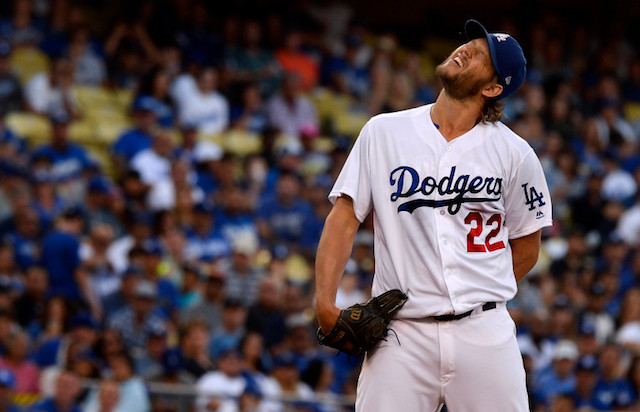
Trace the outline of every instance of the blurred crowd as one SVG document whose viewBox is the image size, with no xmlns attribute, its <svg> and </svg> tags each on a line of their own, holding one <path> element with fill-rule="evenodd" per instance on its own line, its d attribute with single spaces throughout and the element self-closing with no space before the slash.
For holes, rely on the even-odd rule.
<svg viewBox="0 0 640 412">
<path fill-rule="evenodd" d="M 14 0 L 0 6 L 0 411 L 300 411 L 341 412 L 340 396 L 354 395 L 360 360 L 330 352 L 316 344 L 313 305 L 314 254 L 330 205 L 326 197 L 360 128 L 370 116 L 433 102 L 440 88 L 433 78 L 433 68 L 461 39 L 432 39 L 420 50 L 407 49 L 392 33 L 374 32 L 349 4 L 338 1 L 295 2 L 285 9 L 222 12 L 205 1 L 74 2 L 67 0 Z M 640 409 L 640 158 L 640 54 L 623 35 L 625 27 L 612 27 L 605 35 L 580 25 L 572 26 L 551 12 L 538 15 L 525 27 L 507 19 L 491 30 L 509 32 L 522 41 L 530 65 L 523 89 L 507 100 L 504 122 L 530 143 L 541 159 L 553 199 L 555 225 L 544 232 L 542 257 L 508 307 L 515 321 L 528 379 L 532 411 L 633 411 Z M 370 217 L 361 227 L 338 292 L 337 304 L 343 307 L 368 299 L 373 272 L 373 226 Z M 121 113 L 82 98 L 92 93 L 101 96 L 127 95 Z M 190 388 L 190 402 L 171 395 L 170 388 Z M 30 130 L 40 121 L 46 124 L 44 140 Z M 105 130 L 116 130 L 112 137 L 98 142 L 93 137 Z M 159 383 L 164 391 L 148 390 Z"/>
</svg>

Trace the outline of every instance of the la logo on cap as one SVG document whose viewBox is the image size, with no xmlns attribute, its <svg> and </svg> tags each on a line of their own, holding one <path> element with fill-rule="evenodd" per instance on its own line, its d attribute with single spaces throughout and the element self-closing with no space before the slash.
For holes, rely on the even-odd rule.
<svg viewBox="0 0 640 412">
<path fill-rule="evenodd" d="M 513 76 L 507 76 L 505 79 L 505 84 L 508 85 L 511 83 L 512 77 Z"/>
<path fill-rule="evenodd" d="M 506 41 L 510 36 L 507 34 L 496 34 L 494 35 L 496 39 L 497 40 L 500 42 Z"/>
</svg>

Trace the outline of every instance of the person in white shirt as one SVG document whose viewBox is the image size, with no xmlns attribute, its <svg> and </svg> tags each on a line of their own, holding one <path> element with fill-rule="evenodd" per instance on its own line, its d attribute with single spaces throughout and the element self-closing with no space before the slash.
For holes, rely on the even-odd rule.
<svg viewBox="0 0 640 412">
<path fill-rule="evenodd" d="M 157 131 L 151 147 L 140 152 L 131 161 L 131 165 L 134 170 L 138 171 L 143 182 L 150 185 L 155 185 L 166 179 L 170 178 L 171 168 L 171 157 L 173 153 L 173 145 L 170 135 L 165 131 Z"/>
<path fill-rule="evenodd" d="M 73 69 L 69 60 L 65 58 L 58 58 L 52 62 L 50 71 L 47 73 L 43 72 L 35 75 L 29 80 L 25 87 L 25 95 L 28 106 L 30 110 L 39 114 L 47 115 L 51 116 L 62 112 L 73 118 L 77 116 L 77 99 L 72 89 L 73 81 Z"/>
<path fill-rule="evenodd" d="M 247 386 L 247 380 L 241 375 L 242 367 L 241 355 L 236 348 L 229 348 L 220 355 L 218 362 L 218 370 L 207 373 L 200 378 L 196 385 L 196 389 L 199 395 L 196 400 L 196 406 L 197 412 L 207 412 L 221 410 L 230 410 L 228 404 L 237 402 Z"/>
<path fill-rule="evenodd" d="M 178 109 L 178 116 L 180 123 L 193 125 L 198 128 L 198 132 L 207 135 L 214 135 L 225 131 L 229 123 L 229 105 L 226 98 L 216 90 L 217 86 L 217 72 L 212 68 L 204 68 L 199 76 L 197 83 L 193 81 L 193 78 L 181 76 L 177 79 L 172 88 L 173 96 L 177 103 Z"/>
</svg>

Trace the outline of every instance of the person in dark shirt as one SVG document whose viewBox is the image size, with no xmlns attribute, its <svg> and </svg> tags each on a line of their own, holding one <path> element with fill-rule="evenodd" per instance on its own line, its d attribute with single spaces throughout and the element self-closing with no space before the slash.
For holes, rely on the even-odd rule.
<svg viewBox="0 0 640 412">
<path fill-rule="evenodd" d="M 16 315 L 18 323 L 24 328 L 31 331 L 34 327 L 39 333 L 44 325 L 39 325 L 40 318 L 46 309 L 48 285 L 47 273 L 44 267 L 35 265 L 28 268 L 26 272 L 25 283 L 25 291 L 14 303 L 14 311 Z"/>
<path fill-rule="evenodd" d="M 280 307 L 282 300 L 282 293 L 276 280 L 271 277 L 267 277 L 262 280 L 258 294 L 258 303 L 249 309 L 247 320 L 247 330 L 258 332 L 263 336 L 265 347 L 270 348 L 282 342 L 286 333 L 286 326 L 284 313 Z"/>
</svg>

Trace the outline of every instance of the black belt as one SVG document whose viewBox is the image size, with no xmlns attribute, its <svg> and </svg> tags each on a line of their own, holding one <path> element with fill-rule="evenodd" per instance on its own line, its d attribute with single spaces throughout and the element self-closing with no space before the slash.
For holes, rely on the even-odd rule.
<svg viewBox="0 0 640 412">
<path fill-rule="evenodd" d="M 436 321 L 450 321 L 459 320 L 464 318 L 470 316 L 473 310 L 460 314 L 451 314 L 434 316 L 430 318 Z M 494 309 L 497 307 L 496 302 L 486 302 L 482 307 L 483 311 L 486 311 Z"/>
</svg>

